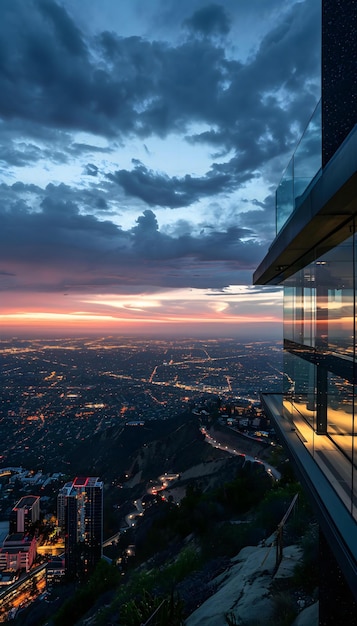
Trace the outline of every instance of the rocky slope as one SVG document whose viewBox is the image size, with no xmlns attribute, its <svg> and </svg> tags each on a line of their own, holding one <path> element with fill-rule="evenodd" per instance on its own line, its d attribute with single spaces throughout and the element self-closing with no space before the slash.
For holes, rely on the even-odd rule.
<svg viewBox="0 0 357 626">
<path fill-rule="evenodd" d="M 295 545 L 287 546 L 283 552 L 283 558 L 276 572 L 276 560 L 275 535 L 262 545 L 253 547 L 249 546 L 243 548 L 235 558 L 231 559 L 230 566 L 210 583 L 215 592 L 196 610 L 191 614 L 185 622 L 186 626 L 221 626 L 225 624 L 235 624 L 245 626 L 268 626 L 277 624 L 277 612 L 283 612 L 284 592 L 278 590 L 286 588 L 288 580 L 292 577 L 296 564 L 300 561 L 302 556 L 301 549 Z M 297 593 L 290 596 L 286 593 L 285 597 L 291 599 L 291 610 L 300 613 L 295 621 L 289 623 L 297 626 L 318 626 L 318 604 L 313 602 L 311 598 Z"/>
</svg>

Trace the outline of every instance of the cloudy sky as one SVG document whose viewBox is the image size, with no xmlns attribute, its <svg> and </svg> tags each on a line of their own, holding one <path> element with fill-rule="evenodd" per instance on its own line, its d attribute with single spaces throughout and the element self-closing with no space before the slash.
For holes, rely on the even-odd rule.
<svg viewBox="0 0 357 626">
<path fill-rule="evenodd" d="M 148 332 L 238 334 L 254 328 L 253 333 L 280 333 L 281 297 L 279 289 L 251 287 L 252 273 L 265 254 L 275 234 L 274 192 L 298 140 L 319 98 L 320 40 L 320 0 L 80 0 L 0 0 L 0 212 L 0 329 L 2 334 L 79 332 L 118 333 Z"/>
</svg>

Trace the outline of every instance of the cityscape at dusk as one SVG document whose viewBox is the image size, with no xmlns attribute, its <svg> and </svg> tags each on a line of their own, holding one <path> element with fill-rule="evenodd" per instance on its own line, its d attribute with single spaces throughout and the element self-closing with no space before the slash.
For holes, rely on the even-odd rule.
<svg viewBox="0 0 357 626">
<path fill-rule="evenodd" d="M 91 441 L 94 434 L 104 433 L 109 429 L 124 425 L 128 422 L 172 419 L 205 397 L 221 396 L 227 401 L 241 399 L 244 404 L 258 404 L 260 391 L 272 388 L 281 391 L 282 365 L 281 344 L 277 342 L 239 344 L 236 340 L 218 339 L 205 341 L 185 340 L 142 340 L 123 338 L 70 339 L 57 341 L 0 341 L 0 361 L 2 376 L 2 394 L 0 402 L 0 421 L 2 436 L 0 451 L 3 465 L 29 465 L 47 469 L 55 463 L 57 471 L 65 471 L 69 456 L 82 442 Z M 46 457 L 49 447 L 52 451 L 49 464 Z"/>
<path fill-rule="evenodd" d="M 273 286 L 252 287 L 252 274 L 275 235 L 274 192 L 291 153 L 320 97 L 320 1 L 234 2 L 139 0 L 124 2 L 86 0 L 85 7 L 71 0 L 21 1 L 2 2 L 0 32 L 5 70 L 1 74 L 0 118 L 2 127 L 0 205 L 2 226 L 0 234 L 0 327 L 2 335 L 64 335 L 126 333 L 231 336 L 256 336 L 280 338 L 281 318 L 281 289 Z"/>
<path fill-rule="evenodd" d="M 178 506 L 184 494 L 186 482 L 184 471 L 191 453 L 195 463 L 204 458 L 203 468 L 217 465 L 219 482 L 226 475 L 222 468 L 239 467 L 250 458 L 260 471 L 265 466 L 270 483 L 280 473 L 267 462 L 270 447 L 276 445 L 275 435 L 260 408 L 260 392 L 271 388 L 280 393 L 282 381 L 282 359 L 281 342 L 239 342 L 235 339 L 166 339 L 90 336 L 86 338 L 10 339 L 0 341 L 0 364 L 2 383 L 0 403 L 0 543 L 0 623 L 21 614 L 28 606 L 31 623 L 32 609 L 51 613 L 59 609 L 60 582 L 72 580 L 71 594 L 75 590 L 73 579 L 83 583 L 101 559 L 114 552 L 123 575 L 126 559 L 135 551 L 131 530 L 145 520 L 145 507 L 154 507 L 157 493 L 160 501 L 174 498 Z M 230 424 L 235 430 L 215 434 L 204 427 L 213 411 L 222 426 Z M 245 433 L 246 441 L 236 439 L 235 432 Z M 258 453 L 265 461 L 241 452 Z M 184 452 L 178 448 L 182 436 Z M 156 454 L 159 449 L 168 451 L 163 455 Z"/>
<path fill-rule="evenodd" d="M 301 626 L 355 626 L 357 610 L 357 426 L 356 413 L 357 309 L 357 78 L 356 0 L 0 0 L 0 623 L 16 626 Z"/>
</svg>

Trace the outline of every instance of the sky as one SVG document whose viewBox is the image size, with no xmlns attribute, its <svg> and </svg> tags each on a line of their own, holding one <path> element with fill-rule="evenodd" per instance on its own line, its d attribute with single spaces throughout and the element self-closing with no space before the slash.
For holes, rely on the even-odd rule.
<svg viewBox="0 0 357 626">
<path fill-rule="evenodd" d="M 320 0 L 312 0 L 70 0 L 0 0 L 0 335 L 143 334 L 174 334 L 281 336 L 282 296 L 279 287 L 252 287 L 252 274 L 264 257 L 275 235 L 275 189 L 320 96 Z"/>
</svg>

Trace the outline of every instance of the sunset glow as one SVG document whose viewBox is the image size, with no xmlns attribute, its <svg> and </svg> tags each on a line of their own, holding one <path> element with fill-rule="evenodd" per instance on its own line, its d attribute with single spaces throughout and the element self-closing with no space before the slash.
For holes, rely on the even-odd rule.
<svg viewBox="0 0 357 626">
<path fill-rule="evenodd" d="M 271 293 L 255 292 L 253 288 L 232 287 L 224 293 L 210 293 L 197 290 L 173 290 L 156 294 L 154 299 L 151 295 L 114 295 L 106 294 L 102 296 L 69 296 L 65 298 L 56 295 L 46 299 L 46 307 L 41 296 L 36 296 L 37 306 L 31 309 L 31 302 L 34 298 L 30 295 L 23 299 L 23 308 L 18 304 L 18 308 L 3 307 L 0 317 L 0 327 L 2 332 L 6 334 L 14 329 L 27 328 L 35 333 L 43 328 L 56 330 L 61 333 L 76 332 L 80 329 L 86 332 L 136 332 L 141 329 L 157 326 L 177 326 L 182 333 L 184 326 L 189 335 L 190 328 L 198 323 L 216 327 L 218 335 L 228 324 L 231 329 L 234 325 L 259 324 L 281 324 L 281 291 L 276 291 L 273 298 Z M 250 310 L 252 301 L 257 305 L 253 315 Z"/>
</svg>

